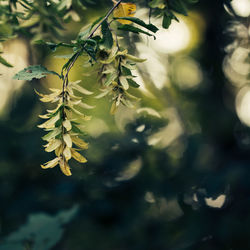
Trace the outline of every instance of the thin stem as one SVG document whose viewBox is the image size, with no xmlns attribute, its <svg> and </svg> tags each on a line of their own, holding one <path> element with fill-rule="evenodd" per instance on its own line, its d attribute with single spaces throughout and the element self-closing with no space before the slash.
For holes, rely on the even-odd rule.
<svg viewBox="0 0 250 250">
<path fill-rule="evenodd" d="M 88 39 L 91 38 L 96 31 L 101 25 L 104 21 L 108 19 L 108 18 L 114 10 L 115 9 L 119 6 L 118 5 L 123 1 L 121 0 L 120 0 L 111 8 L 103 19 L 96 27 L 91 33 L 88 38 Z"/>
<path fill-rule="evenodd" d="M 118 6 L 122 1 L 123 0 L 119 0 L 108 12 L 104 18 L 102 20 L 90 34 L 87 39 L 90 39 L 101 25 L 104 21 L 108 19 L 108 18 L 114 10 L 114 9 L 118 7 Z M 75 57 L 67 69 L 66 73 L 63 80 L 63 90 L 64 90 L 66 86 L 65 83 L 66 85 L 66 80 L 68 77 L 70 71 L 73 66 L 83 50 L 82 48 L 75 56 Z M 86 41 L 82 46 L 84 47 L 86 43 Z M 64 93 L 63 94 L 64 96 Z"/>
<path fill-rule="evenodd" d="M 121 71 L 121 56 L 119 56 L 118 61 L 118 84 L 121 85 L 119 78 L 120 77 L 122 72 Z"/>
<path fill-rule="evenodd" d="M 63 103 L 65 103 L 66 98 L 65 94 L 66 92 L 66 88 L 68 84 L 68 76 L 71 69 L 75 63 L 78 58 L 81 54 L 85 48 L 83 47 L 86 45 L 86 41 L 82 46 L 81 50 L 80 50 L 76 53 L 74 58 L 68 67 L 63 79 L 63 83 L 62 98 Z M 114 10 L 116 8 L 117 8 L 122 1 L 123 0 L 119 0 L 108 12 L 105 16 L 95 28 L 89 35 L 87 39 L 87 40 L 91 38 L 97 30 L 102 24 L 104 21 L 108 19 L 108 18 Z M 62 124 L 62 136 L 65 132 L 65 130 Z M 62 137 L 63 144 L 63 148 L 65 147 L 65 143 Z M 64 107 L 62 111 L 64 114 Z M 63 158 L 63 155 L 62 156 Z"/>
</svg>

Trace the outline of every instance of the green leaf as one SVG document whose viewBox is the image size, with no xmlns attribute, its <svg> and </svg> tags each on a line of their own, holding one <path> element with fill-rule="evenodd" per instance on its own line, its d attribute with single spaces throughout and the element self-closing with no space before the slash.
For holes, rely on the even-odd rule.
<svg viewBox="0 0 250 250">
<path fill-rule="evenodd" d="M 153 36 L 155 40 L 156 38 L 154 35 L 147 32 L 131 25 L 125 24 L 124 25 L 118 26 L 119 31 L 120 30 L 123 30 L 131 32 L 138 34 L 141 33 L 145 34 L 149 36 Z"/>
<path fill-rule="evenodd" d="M 96 51 L 93 47 L 89 46 L 84 46 L 82 47 L 84 51 L 88 54 L 91 59 L 88 61 L 92 62 L 91 61 L 92 58 L 95 62 L 96 60 Z"/>
<path fill-rule="evenodd" d="M 91 39 L 84 40 L 87 42 L 85 43 L 91 46 L 97 46 L 97 44 L 96 40 L 92 39 Z"/>
<path fill-rule="evenodd" d="M 127 79 L 128 82 L 131 87 L 135 88 L 139 88 L 141 86 L 135 82 L 135 81 L 131 79 Z"/>
<path fill-rule="evenodd" d="M 141 59 L 136 57 L 135 58 L 137 59 L 133 60 L 135 59 L 130 59 L 129 57 L 129 61 L 132 61 L 132 63 L 121 63 L 122 66 L 130 70 L 135 70 L 136 68 L 136 64 L 133 62 L 143 62 L 147 60 L 148 59 Z M 139 59 L 140 61 L 137 60 Z"/>
<path fill-rule="evenodd" d="M 13 78 L 14 79 L 22 80 L 26 80 L 31 81 L 33 78 L 40 79 L 47 76 L 48 74 L 52 74 L 57 75 L 60 79 L 60 75 L 57 73 L 53 71 L 50 71 L 43 66 L 39 65 L 32 65 L 34 66 L 30 66 L 17 73 Z"/>
<path fill-rule="evenodd" d="M 88 28 L 80 32 L 79 33 L 77 37 L 77 40 L 83 40 L 87 39 L 88 36 L 91 29 L 91 27 L 88 27 Z"/>
<path fill-rule="evenodd" d="M 170 8 L 177 12 L 186 16 L 187 16 L 187 9 L 186 4 L 182 1 L 184 0 L 173 0 L 175 1 L 170 1 L 169 4 Z"/>
<path fill-rule="evenodd" d="M 94 26 L 100 22 L 104 17 L 105 16 L 102 16 L 100 17 L 93 22 L 90 28 L 90 30 L 92 30 Z"/>
<path fill-rule="evenodd" d="M 77 125 L 72 124 L 72 131 L 75 133 L 80 134 L 84 134 L 84 132 L 76 126 Z"/>
<path fill-rule="evenodd" d="M 8 67 L 13 67 L 13 65 L 9 64 L 4 58 L 0 56 L 0 63 Z"/>
<path fill-rule="evenodd" d="M 96 25 L 105 17 L 103 16 L 100 17 L 93 22 L 90 27 L 89 27 L 85 29 L 80 32 L 79 32 L 77 40 L 78 39 L 83 40 L 87 39 L 90 33 L 90 32 L 94 27 Z"/>
<path fill-rule="evenodd" d="M 131 70 L 124 66 L 122 66 L 122 74 L 126 76 L 132 76 L 132 74 Z"/>
<path fill-rule="evenodd" d="M 103 45 L 108 49 L 112 48 L 113 44 L 113 39 L 112 34 L 109 28 L 109 26 L 106 20 L 104 21 L 103 22 L 101 26 L 101 30 L 103 37 Z"/>
<path fill-rule="evenodd" d="M 164 13 L 163 17 L 162 26 L 163 28 L 168 29 L 171 23 L 171 19 L 172 20 L 171 16 L 170 16 L 166 13 Z"/>
<path fill-rule="evenodd" d="M 35 44 L 41 45 L 45 45 L 54 52 L 55 52 L 57 48 L 61 46 L 62 47 L 69 47 L 71 48 L 76 46 L 72 44 L 62 43 L 62 42 L 60 43 L 46 42 L 42 40 L 38 40 L 34 42 L 36 43 Z"/>
<path fill-rule="evenodd" d="M 155 33 L 159 30 L 158 29 L 155 25 L 151 24 L 146 24 L 145 22 L 138 18 L 132 17 L 116 17 L 113 19 L 118 19 L 127 20 L 131 21 L 149 30 Z"/>
<path fill-rule="evenodd" d="M 78 52 L 75 52 L 67 62 L 63 65 L 61 74 L 63 75 L 63 70 L 68 68 L 68 67 L 78 54 Z"/>
</svg>

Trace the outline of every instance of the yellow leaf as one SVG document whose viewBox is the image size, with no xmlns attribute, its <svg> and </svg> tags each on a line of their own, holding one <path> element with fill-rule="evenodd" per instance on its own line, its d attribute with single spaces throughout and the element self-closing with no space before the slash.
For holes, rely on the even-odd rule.
<svg viewBox="0 0 250 250">
<path fill-rule="evenodd" d="M 38 14 L 34 14 L 33 16 L 32 14 L 32 17 L 28 19 L 23 21 L 20 23 L 20 27 L 25 28 L 30 27 L 36 24 L 40 21 L 40 16 Z"/>
<path fill-rule="evenodd" d="M 56 147 L 55 152 L 56 156 L 60 156 L 63 152 L 63 144 L 62 144 L 57 148 Z"/>
<path fill-rule="evenodd" d="M 47 152 L 51 152 L 58 148 L 61 144 L 62 143 L 61 140 L 56 139 L 52 139 L 47 145 L 44 146 L 46 147 L 45 150 Z"/>
<path fill-rule="evenodd" d="M 115 103 L 117 107 L 119 106 L 122 99 L 122 95 L 120 93 L 117 98 Z"/>
<path fill-rule="evenodd" d="M 44 119 L 48 119 L 50 114 L 47 114 L 43 115 L 39 115 L 40 118 Z"/>
<path fill-rule="evenodd" d="M 71 148 L 72 146 L 72 140 L 69 134 L 64 134 L 63 137 L 64 142 L 66 143 L 67 147 Z"/>
<path fill-rule="evenodd" d="M 117 106 L 115 101 L 114 101 L 111 106 L 110 113 L 112 115 L 114 115 L 117 110 Z"/>
<path fill-rule="evenodd" d="M 137 111 L 138 114 L 143 113 L 141 112 L 145 112 L 149 115 L 157 117 L 157 118 L 161 118 L 161 116 L 156 110 L 152 108 L 145 107 L 143 108 L 139 108 Z"/>
<path fill-rule="evenodd" d="M 58 112 L 59 113 L 55 116 L 51 118 L 42 124 L 38 125 L 39 128 L 43 128 L 47 129 L 56 127 L 55 126 L 55 124 L 60 118 L 60 113 Z"/>
<path fill-rule="evenodd" d="M 73 118 L 72 117 L 72 111 L 67 109 L 64 109 L 65 114 L 66 112 L 66 117 L 69 119 Z"/>
<path fill-rule="evenodd" d="M 72 89 L 72 88 L 83 94 L 88 95 L 90 95 L 94 93 L 78 85 L 81 81 L 82 80 L 77 80 L 79 81 L 71 82 L 70 82 L 67 88 L 68 89 Z"/>
<path fill-rule="evenodd" d="M 67 161 L 64 159 L 60 159 L 60 162 L 59 163 L 61 171 L 67 176 L 71 176 L 72 174 L 70 170 L 70 168 Z"/>
<path fill-rule="evenodd" d="M 88 149 L 88 143 L 87 143 L 78 137 L 74 136 L 72 136 L 72 140 L 75 145 L 83 149 Z"/>
<path fill-rule="evenodd" d="M 81 119 L 82 119 L 86 121 L 92 120 L 90 119 L 93 117 L 89 116 L 88 116 L 82 113 L 75 109 L 76 108 L 71 107 L 71 109 L 75 114 L 79 116 L 80 117 L 75 117 Z"/>
<path fill-rule="evenodd" d="M 126 97 L 131 100 L 136 101 L 140 101 L 141 99 L 130 94 L 126 91 L 125 90 Z"/>
<path fill-rule="evenodd" d="M 74 100 L 76 101 L 69 100 L 68 102 L 68 106 L 71 107 L 73 107 L 73 105 L 79 105 L 81 102 L 81 100 Z"/>
<path fill-rule="evenodd" d="M 67 131 L 71 130 L 72 126 L 70 121 L 68 120 L 64 120 L 63 123 L 64 128 L 65 127 Z"/>
<path fill-rule="evenodd" d="M 95 108 L 95 106 L 89 105 L 85 103 L 82 103 L 82 102 L 77 106 L 81 106 L 79 107 L 86 109 L 91 109 Z"/>
<path fill-rule="evenodd" d="M 114 61 L 115 58 L 118 50 L 118 47 L 117 46 L 113 46 L 110 51 L 109 57 L 105 60 L 101 60 L 99 61 L 103 64 L 109 64 L 113 61 Z"/>
<path fill-rule="evenodd" d="M 40 166 L 44 169 L 51 168 L 52 168 L 56 166 L 59 162 L 60 158 L 58 157 L 54 159 L 48 162 L 47 162 L 43 165 Z"/>
<path fill-rule="evenodd" d="M 126 91 L 129 87 L 129 84 L 127 80 L 126 76 L 120 76 L 120 78 L 119 79 L 121 84 Z"/>
<path fill-rule="evenodd" d="M 59 94 L 61 93 L 61 89 L 49 88 L 50 91 L 58 95 Z"/>
<path fill-rule="evenodd" d="M 137 62 L 144 62 L 148 59 L 144 59 L 138 58 L 132 55 L 128 54 L 126 54 L 126 58 L 130 60 L 130 61 Z"/>
<path fill-rule="evenodd" d="M 50 141 L 60 134 L 62 132 L 61 129 L 62 128 L 55 128 L 51 130 L 50 131 L 49 133 L 42 137 L 42 139 L 49 142 Z"/>
<path fill-rule="evenodd" d="M 69 97 L 68 95 L 68 101 L 75 101 L 80 100 L 83 98 L 80 96 L 75 96 L 73 93 L 73 91 L 70 95 Z"/>
<path fill-rule="evenodd" d="M 47 110 L 48 113 L 54 113 L 61 107 L 62 103 L 59 103 L 55 109 L 51 110 Z"/>
<path fill-rule="evenodd" d="M 108 95 L 111 90 L 112 89 L 110 89 L 105 89 L 107 90 L 102 91 L 104 90 L 100 90 L 103 92 L 98 95 L 94 97 L 97 99 L 99 99 L 107 95 L 107 93 Z"/>
<path fill-rule="evenodd" d="M 128 50 L 126 49 L 122 51 L 118 51 L 116 55 L 119 56 L 123 56 L 128 54 Z"/>
<path fill-rule="evenodd" d="M 115 9 L 113 13 L 114 13 L 114 17 L 133 17 L 135 13 L 136 9 L 136 4 L 130 3 L 120 3 L 118 7 Z M 116 20 L 119 22 L 123 24 L 130 24 L 131 22 L 132 21 L 124 20 Z"/>
<path fill-rule="evenodd" d="M 71 159 L 71 151 L 69 147 L 65 147 L 64 152 L 63 150 L 63 155 L 64 155 L 66 160 L 69 161 L 67 160 Z"/>
<path fill-rule="evenodd" d="M 86 163 L 87 161 L 88 160 L 75 150 L 73 149 L 71 149 L 71 153 L 73 158 L 79 162 L 82 163 Z"/>
<path fill-rule="evenodd" d="M 91 95 L 94 93 L 76 84 L 71 86 L 73 87 L 72 88 L 85 95 Z"/>
<path fill-rule="evenodd" d="M 60 96 L 59 96 L 61 91 L 57 89 L 57 92 L 55 92 L 51 94 L 48 95 L 42 94 L 35 90 L 35 91 L 41 98 L 39 99 L 43 102 L 58 102 L 56 101 L 60 100 Z"/>
</svg>

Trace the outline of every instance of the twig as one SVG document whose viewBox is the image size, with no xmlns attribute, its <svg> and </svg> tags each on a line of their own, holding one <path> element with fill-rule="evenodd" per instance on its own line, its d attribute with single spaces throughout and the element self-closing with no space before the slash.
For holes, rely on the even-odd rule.
<svg viewBox="0 0 250 250">
<path fill-rule="evenodd" d="M 108 18 L 114 10 L 114 9 L 118 7 L 118 6 L 122 1 L 123 0 L 119 0 L 108 12 L 104 18 L 102 20 L 90 34 L 87 39 L 87 40 L 91 38 L 94 34 L 104 21 L 108 19 Z M 63 93 L 64 91 L 64 90 L 67 85 L 64 85 L 67 83 L 68 75 L 71 69 L 80 55 L 84 49 L 82 49 L 78 52 L 77 53 L 75 57 L 71 63 L 68 67 L 65 75 L 63 81 Z M 86 41 L 82 46 L 84 47 L 86 45 Z"/>
<path fill-rule="evenodd" d="M 85 49 L 85 46 L 87 41 L 85 41 L 85 42 L 82 46 L 81 50 L 76 53 L 74 58 L 72 62 L 69 65 L 63 79 L 63 89 L 62 94 L 63 104 L 65 101 L 65 90 L 68 84 L 68 76 L 71 69 L 75 63 L 78 58 Z M 119 0 L 119 1 L 115 3 L 115 4 L 108 12 L 105 16 L 93 30 L 89 35 L 86 40 L 90 39 L 101 25 L 104 21 L 108 19 L 108 18 L 114 10 L 114 9 L 118 7 L 118 6 L 122 1 L 123 0 Z M 63 125 L 62 128 L 62 133 L 63 135 L 65 131 Z M 63 144 L 64 146 L 65 144 L 65 143 L 62 138 Z"/>
</svg>

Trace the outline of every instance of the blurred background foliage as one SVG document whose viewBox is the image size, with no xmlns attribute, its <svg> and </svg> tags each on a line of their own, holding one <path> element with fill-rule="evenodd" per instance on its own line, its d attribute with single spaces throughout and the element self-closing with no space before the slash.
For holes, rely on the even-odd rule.
<svg viewBox="0 0 250 250">
<path fill-rule="evenodd" d="M 57 168 L 47 171 L 40 169 L 40 164 L 50 158 L 42 149 L 41 131 L 36 127 L 39 121 L 38 115 L 44 112 L 47 107 L 38 101 L 33 89 L 44 91 L 48 86 L 59 87 L 61 83 L 52 75 L 44 80 L 28 83 L 12 80 L 12 76 L 27 65 L 38 63 L 58 72 L 66 60 L 59 56 L 68 52 L 64 49 L 59 49 L 54 53 L 40 45 L 31 45 L 30 40 L 35 38 L 23 34 L 3 44 L 3 57 L 15 67 L 10 68 L 0 65 L 0 126 L 1 130 L 0 159 L 0 250 L 34 249 L 71 250 L 146 250 L 214 250 L 249 249 L 250 170 L 250 128 L 249 47 L 249 0 L 220 1 L 201 1 L 192 8 L 188 17 L 178 16 L 180 23 L 174 22 L 168 30 L 160 29 L 155 40 L 139 36 L 127 36 L 122 43 L 139 56 L 148 60 L 134 73 L 142 86 L 132 94 L 142 98 L 136 110 L 121 108 L 114 117 L 109 115 L 110 102 L 106 99 L 97 102 L 94 98 L 89 98 L 88 103 L 97 107 L 88 113 L 94 117 L 85 126 L 90 147 L 86 152 L 89 163 L 72 165 L 73 177 L 65 177 Z M 72 40 L 83 26 L 104 13 L 110 7 L 110 0 L 86 1 L 82 7 L 70 10 L 71 20 L 57 33 L 66 42 Z M 86 65 L 82 57 L 77 62 L 70 75 L 71 80 L 81 79 L 87 88 L 98 93 L 97 69 Z M 135 15 L 147 21 L 147 9 L 143 8 L 143 1 L 137 1 L 142 4 Z M 160 20 L 151 17 L 151 21 L 160 27 Z"/>
</svg>

